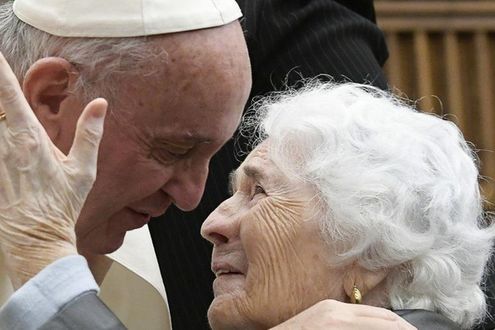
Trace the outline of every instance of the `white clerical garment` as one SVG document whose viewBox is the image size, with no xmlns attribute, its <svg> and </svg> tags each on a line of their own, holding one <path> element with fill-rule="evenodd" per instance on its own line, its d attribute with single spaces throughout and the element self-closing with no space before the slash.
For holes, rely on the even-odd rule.
<svg viewBox="0 0 495 330">
<path fill-rule="evenodd" d="M 100 287 L 100 297 L 129 330 L 145 329 L 150 330 L 172 330 L 166 293 L 148 227 L 145 226 L 139 229 L 128 232 L 121 248 L 108 256 L 113 262 Z M 12 284 L 7 276 L 1 254 L 0 255 L 0 305 L 3 305 L 13 292 Z"/>
</svg>

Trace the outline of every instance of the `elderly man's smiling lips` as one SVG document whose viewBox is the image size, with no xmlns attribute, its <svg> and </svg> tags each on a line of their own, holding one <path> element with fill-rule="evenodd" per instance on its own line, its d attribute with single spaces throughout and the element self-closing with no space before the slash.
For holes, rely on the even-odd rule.
<svg viewBox="0 0 495 330">
<path fill-rule="evenodd" d="M 132 221 L 128 225 L 129 228 L 126 230 L 131 230 L 143 227 L 144 225 L 148 224 L 152 217 L 157 217 L 165 213 L 165 212 L 172 203 L 169 199 L 163 205 L 152 207 L 146 207 L 132 206 L 124 208 L 125 211 L 130 214 Z"/>
</svg>

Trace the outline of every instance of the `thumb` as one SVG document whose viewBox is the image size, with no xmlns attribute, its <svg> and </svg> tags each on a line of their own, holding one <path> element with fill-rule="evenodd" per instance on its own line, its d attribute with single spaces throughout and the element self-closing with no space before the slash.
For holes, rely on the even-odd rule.
<svg viewBox="0 0 495 330">
<path fill-rule="evenodd" d="M 104 121 L 108 104 L 106 100 L 101 97 L 90 102 L 85 108 L 78 120 L 75 135 L 74 142 L 68 156 L 70 162 L 71 162 L 78 168 L 84 172 L 94 177 L 96 174 L 96 166 L 99 144 L 103 134 Z"/>
</svg>

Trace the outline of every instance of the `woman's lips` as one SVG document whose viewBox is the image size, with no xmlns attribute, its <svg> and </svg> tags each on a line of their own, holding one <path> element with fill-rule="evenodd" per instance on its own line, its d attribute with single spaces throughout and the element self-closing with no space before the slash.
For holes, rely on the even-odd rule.
<svg viewBox="0 0 495 330">
<path fill-rule="evenodd" d="M 226 294 L 232 294 L 244 290 L 246 279 L 248 272 L 248 263 L 240 242 L 234 242 L 230 244 L 225 244 L 220 247 L 215 245 L 212 254 L 211 270 L 215 274 L 216 278 L 213 283 L 213 291 L 215 297 Z"/>
<path fill-rule="evenodd" d="M 220 261 L 216 261 L 214 260 L 213 259 L 211 268 L 212 272 L 216 275 L 216 277 L 228 275 L 244 275 L 244 274 L 240 269 L 240 267 L 238 267 L 234 266 L 229 263 Z"/>
<path fill-rule="evenodd" d="M 245 275 L 239 272 L 233 272 L 226 270 L 219 270 L 219 271 L 215 273 L 216 277 L 230 275 Z"/>
</svg>

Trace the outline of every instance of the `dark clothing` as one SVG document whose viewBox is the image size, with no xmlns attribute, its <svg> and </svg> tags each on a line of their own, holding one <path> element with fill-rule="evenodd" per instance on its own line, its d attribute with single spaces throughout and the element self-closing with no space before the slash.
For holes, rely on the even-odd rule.
<svg viewBox="0 0 495 330">
<path fill-rule="evenodd" d="M 439 314 L 432 312 L 424 310 L 414 310 L 410 309 L 408 310 L 395 310 L 394 312 L 413 325 L 419 330 L 458 330 L 462 329 L 455 323 Z"/>
<path fill-rule="evenodd" d="M 369 82 L 381 88 L 387 88 L 387 83 L 381 68 L 388 55 L 383 34 L 374 23 L 375 17 L 372 0 L 298 0 L 237 0 L 245 16 L 242 20 L 252 64 L 253 78 L 252 97 L 283 89 L 285 85 L 293 85 L 303 77 L 308 78 L 321 74 L 327 74 L 337 81 Z M 191 213 L 184 213 L 173 207 L 166 214 L 150 223 L 150 229 L 168 296 L 173 326 L 175 330 L 190 329 L 208 329 L 206 315 L 207 309 L 213 298 L 211 288 L 213 276 L 210 270 L 211 245 L 200 237 L 200 228 L 203 221 L 228 195 L 227 182 L 229 173 L 238 167 L 243 157 L 237 156 L 239 149 L 246 151 L 245 141 L 237 136 L 231 141 L 212 159 L 204 196 L 198 208 Z"/>
</svg>

